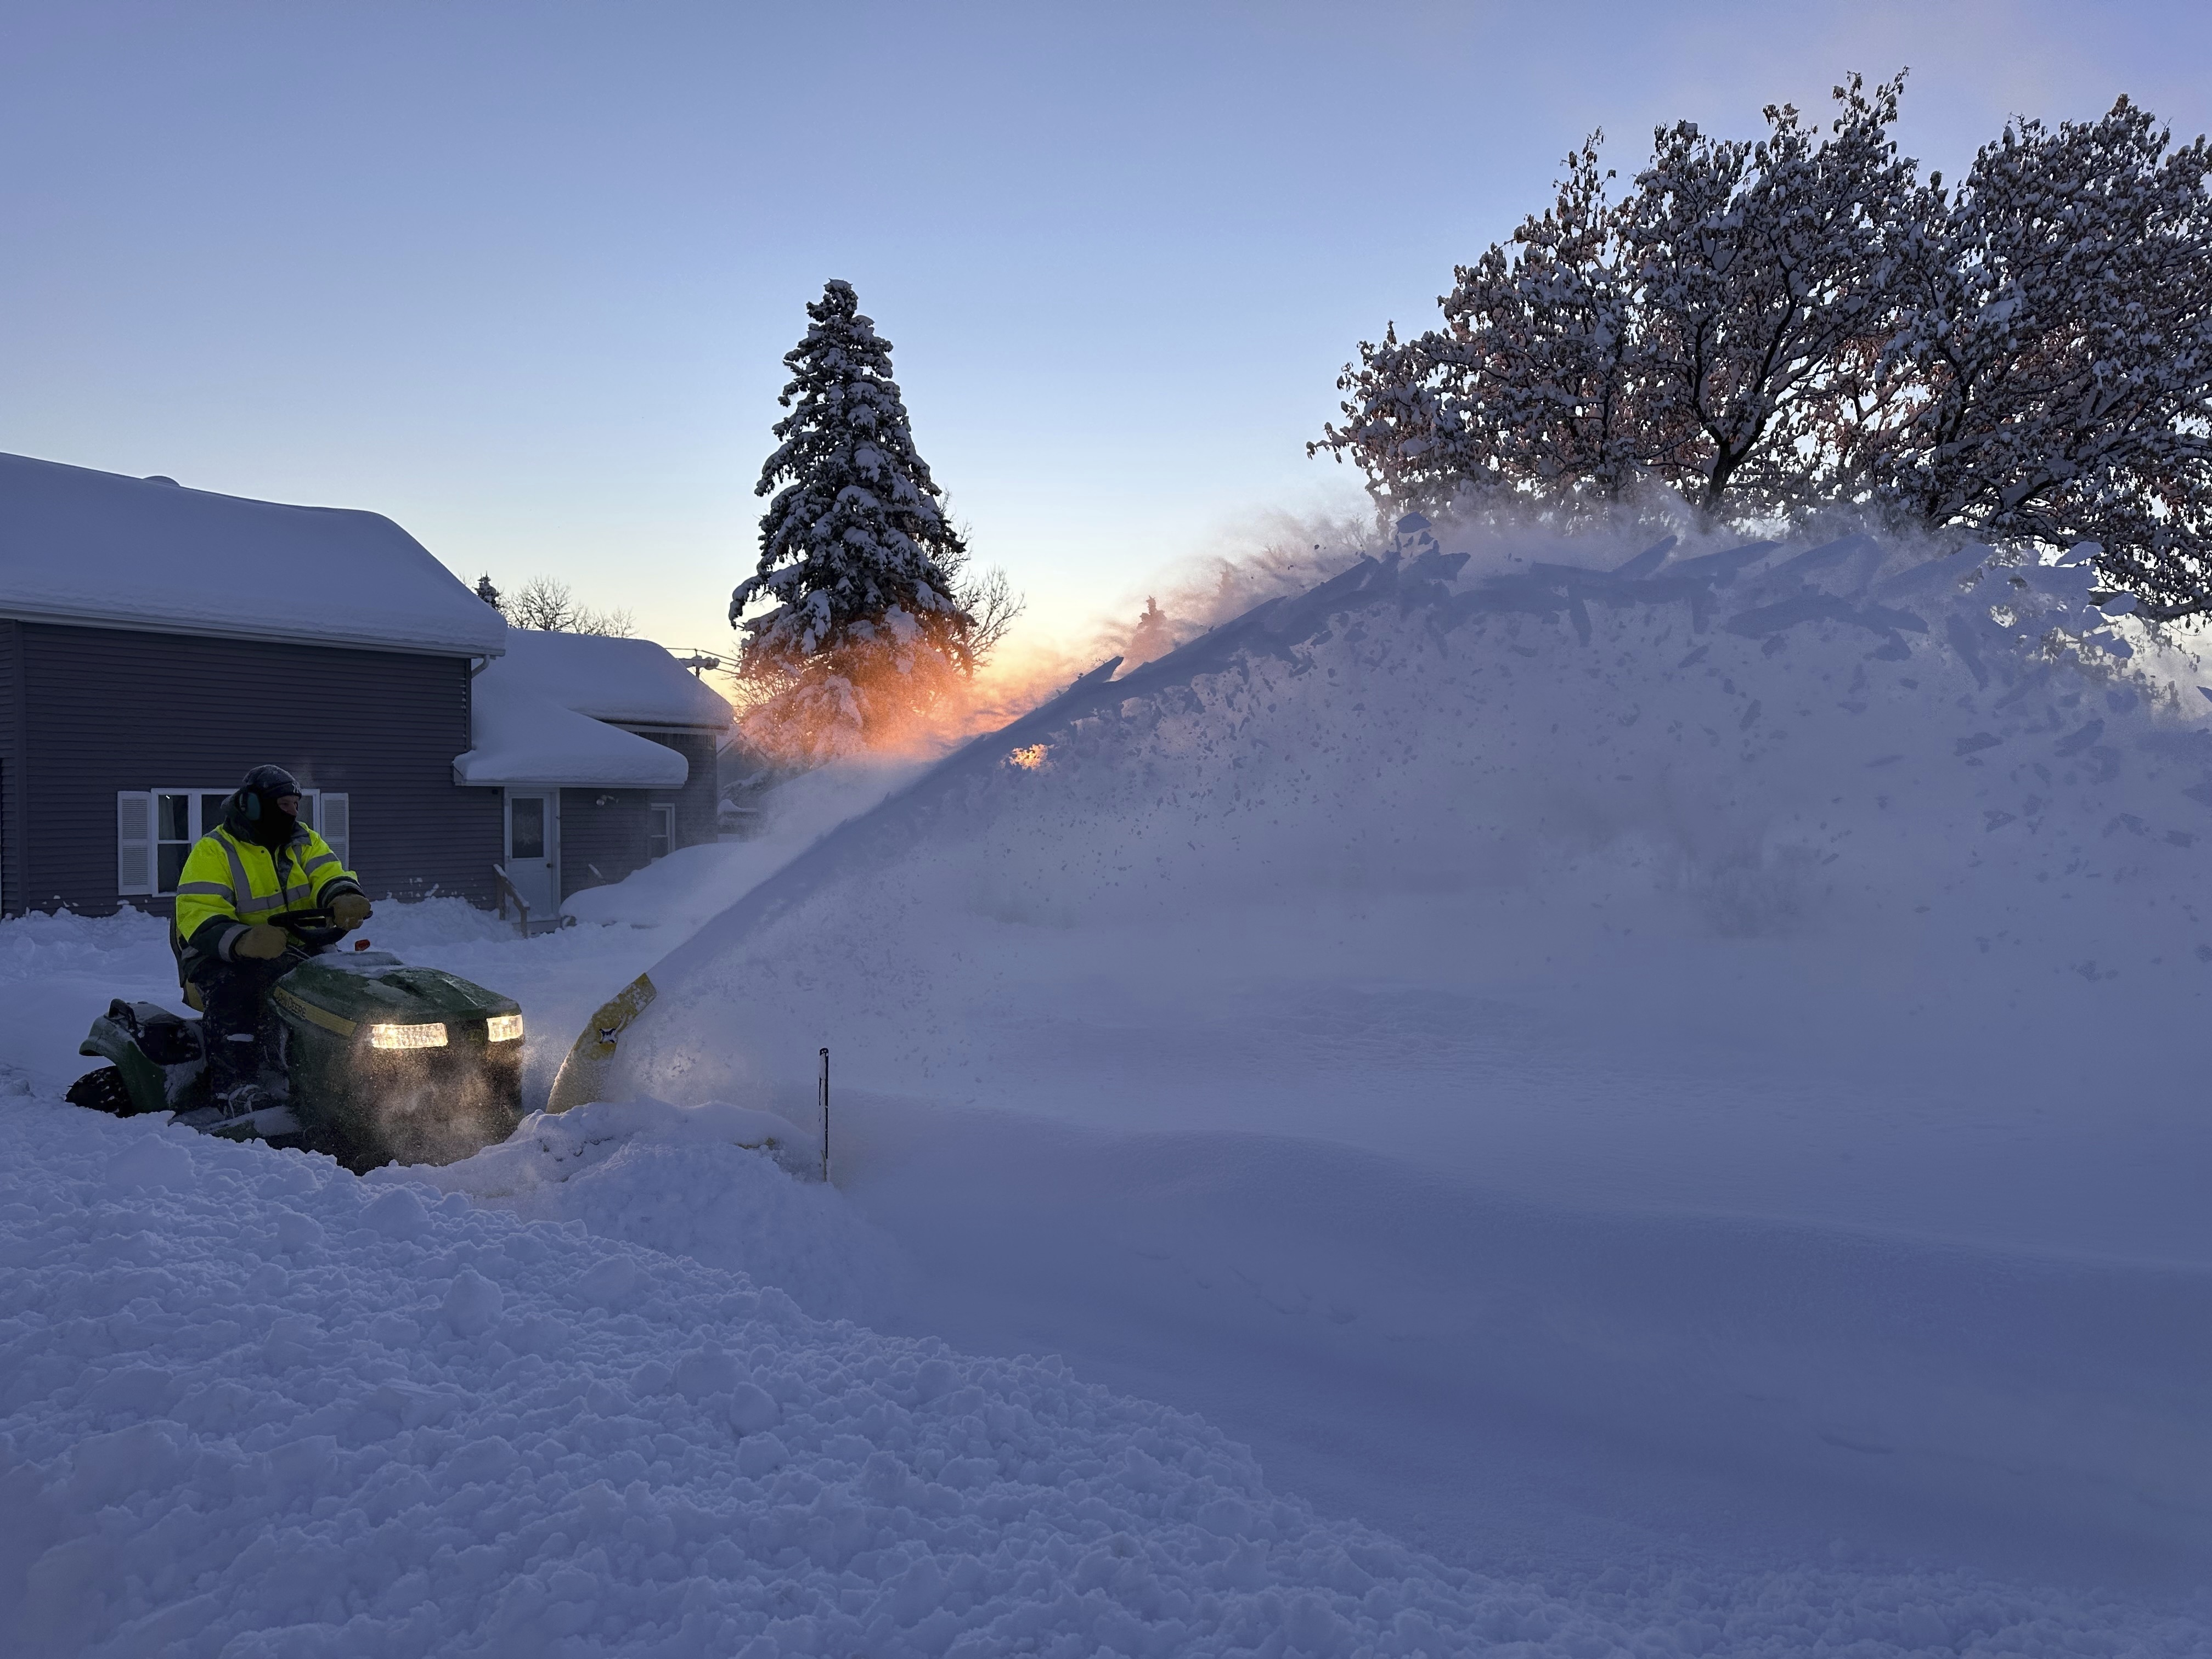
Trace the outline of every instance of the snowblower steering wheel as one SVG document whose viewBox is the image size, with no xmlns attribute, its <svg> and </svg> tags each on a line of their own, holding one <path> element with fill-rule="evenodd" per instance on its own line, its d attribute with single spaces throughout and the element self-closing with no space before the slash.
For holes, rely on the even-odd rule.
<svg viewBox="0 0 2212 1659">
<path fill-rule="evenodd" d="M 265 918 L 266 922 L 285 928 L 311 949 L 321 951 L 337 944 L 348 930 L 335 924 L 330 913 L 326 908 L 314 908 L 283 912 Z"/>
</svg>

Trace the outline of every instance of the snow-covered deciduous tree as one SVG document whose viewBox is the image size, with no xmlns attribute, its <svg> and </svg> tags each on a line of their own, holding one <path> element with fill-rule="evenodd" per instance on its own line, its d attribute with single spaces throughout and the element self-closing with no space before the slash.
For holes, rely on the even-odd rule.
<svg viewBox="0 0 2212 1659">
<path fill-rule="evenodd" d="M 775 495 L 761 523 L 762 550 L 757 571 L 733 590 L 729 620 L 744 632 L 740 673 L 763 693 L 746 719 L 755 738 L 783 752 L 824 757 L 876 741 L 922 712 L 972 666 L 974 619 L 960 604 L 948 566 L 964 561 L 966 546 L 939 507 L 939 489 L 915 448 L 899 387 L 891 377 L 890 346 L 860 313 L 851 284 L 833 279 L 807 310 L 812 325 L 785 361 L 793 374 L 778 400 L 790 412 L 772 428 L 781 444 L 764 464 L 756 493 Z M 747 619 L 742 613 L 764 601 L 771 608 Z"/>
<path fill-rule="evenodd" d="M 1394 326 L 1340 379 L 1345 417 L 1311 447 L 1358 464 L 1382 512 L 1506 505 L 1554 520 L 1618 512 L 1664 485 L 1707 522 L 1798 522 L 1840 507 L 2020 549 L 2097 544 L 2104 574 L 2158 616 L 2212 611 L 2212 155 L 2203 139 L 2183 147 L 2124 97 L 2100 120 L 2056 128 L 2019 119 L 1982 151 L 1955 194 L 1899 155 L 1893 137 L 1903 77 L 1869 88 L 1856 76 L 1835 90 L 1838 114 L 1824 136 L 1777 106 L 1759 142 L 1714 139 L 1687 123 L 1657 131 L 1652 160 L 1619 202 L 1608 200 L 1595 138 L 1571 157 L 1554 207 L 1458 271 L 1441 328 L 1401 339 Z"/>
<path fill-rule="evenodd" d="M 1833 92 L 1839 111 L 1825 141 L 1789 106 L 1766 107 L 1767 137 L 1755 143 L 1711 138 L 1686 122 L 1657 133 L 1653 160 L 1622 205 L 1622 236 L 1632 267 L 1642 348 L 1637 356 L 1637 423 L 1650 467 L 1708 517 L 1788 514 L 1817 501 L 1819 469 L 1810 453 L 1853 343 L 1882 334 L 1891 322 L 1898 229 L 1913 187 L 1912 164 L 1899 157 L 1888 131 L 1897 118 L 1902 76 L 1868 92 L 1856 75 Z"/>
<path fill-rule="evenodd" d="M 1553 206 L 1456 273 L 1454 290 L 1441 301 L 1446 326 L 1401 343 L 1393 329 L 1340 379 L 1346 422 L 1314 446 L 1357 460 L 1390 511 L 1511 500 L 1553 515 L 1622 502 L 1649 481 L 1669 483 L 1708 516 L 1732 497 L 1747 513 L 1783 510 L 1807 495 L 1800 447 L 1852 343 L 1881 327 L 1896 213 L 1911 191 L 1911 172 L 1890 138 L 1902 79 L 1868 91 L 1857 76 L 1834 92 L 1840 110 L 1825 141 L 1788 106 L 1767 108 L 1768 136 L 1759 142 L 1715 140 L 1688 122 L 1656 132 L 1653 161 L 1622 201 L 1610 201 L 1595 135 L 1571 156 Z"/>
<path fill-rule="evenodd" d="M 1618 499 L 1640 476 L 1632 390 L 1634 335 L 1617 214 L 1605 197 L 1610 174 L 1598 167 L 1598 134 L 1569 159 L 1553 208 L 1524 222 L 1511 238 L 1516 252 L 1495 244 L 1473 264 L 1457 267 L 1453 291 L 1441 300 L 1447 325 L 1401 341 L 1393 324 L 1340 378 L 1346 424 L 1330 425 L 1309 453 L 1328 449 L 1361 465 L 1377 499 L 1399 510 L 1509 502 L 1552 514 Z"/>
<path fill-rule="evenodd" d="M 1961 525 L 1990 539 L 2061 548 L 2096 542 L 2106 578 L 2166 617 L 2212 609 L 2212 152 L 2203 137 L 2177 150 L 2150 114 L 2123 97 L 2099 120 L 2057 127 L 2022 119 L 1981 149 L 1955 195 L 1930 181 L 1917 256 L 1906 264 L 1900 319 L 1881 368 L 1910 417 L 1884 426 L 1878 493 L 1901 516 L 1929 526 Z"/>
<path fill-rule="evenodd" d="M 1454 292 L 1443 301 L 1449 328 L 1471 374 L 1467 423 L 1481 432 L 1497 456 L 1499 477 L 1543 496 L 1609 503 L 1620 501 L 1655 461 L 1653 435 L 1638 418 L 1637 386 L 1644 349 L 1632 311 L 1632 270 L 1606 189 L 1612 173 L 1599 167 L 1600 134 L 1595 134 L 1567 161 L 1567 173 L 1553 209 L 1524 222 L 1514 236 L 1521 252 L 1510 265 L 1495 246 L 1474 266 L 1458 269 Z"/>
</svg>

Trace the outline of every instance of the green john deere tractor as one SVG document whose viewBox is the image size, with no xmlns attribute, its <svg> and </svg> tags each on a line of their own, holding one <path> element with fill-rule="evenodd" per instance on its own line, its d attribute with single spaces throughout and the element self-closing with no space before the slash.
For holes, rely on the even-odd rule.
<svg viewBox="0 0 2212 1659">
<path fill-rule="evenodd" d="M 149 1002 L 114 1000 L 93 1025 L 79 1052 L 110 1062 L 78 1079 L 67 1094 L 72 1103 L 121 1115 L 171 1110 L 181 1123 L 214 1135 L 325 1152 L 357 1173 L 390 1162 L 444 1164 L 506 1139 L 521 1119 L 522 1018 L 518 1003 L 441 969 L 409 966 L 387 951 L 362 949 L 308 956 L 270 988 L 263 1018 L 263 1109 L 232 1116 L 210 1097 L 202 1022 Z M 329 920 L 318 912 L 296 912 L 273 919 L 312 945 Z"/>
</svg>

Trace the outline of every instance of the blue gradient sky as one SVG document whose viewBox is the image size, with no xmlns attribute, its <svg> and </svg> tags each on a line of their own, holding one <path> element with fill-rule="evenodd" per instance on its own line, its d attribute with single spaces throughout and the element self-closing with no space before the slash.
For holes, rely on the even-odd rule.
<svg viewBox="0 0 2212 1659">
<path fill-rule="evenodd" d="M 931 5 L 58 4 L 2 13 L 0 448 L 240 493 L 386 511 L 465 575 L 553 574 L 671 643 L 719 642 L 728 587 L 752 565 L 756 478 L 787 350 L 825 276 L 847 277 L 892 341 L 919 441 L 988 562 L 1008 566 L 1047 634 L 1134 607 L 1172 566 L 1237 540 L 1267 512 L 1358 509 L 1353 475 L 1302 453 L 1333 408 L 1338 367 L 1389 317 L 1425 326 L 1451 270 L 1546 200 L 1559 156 L 1595 125 L 1626 173 L 1662 119 L 1749 133 L 1771 99 L 1816 106 L 1841 72 L 1911 67 L 1903 137 L 1923 161 L 1955 171 L 2010 111 L 2087 118 L 2124 89 L 2191 137 L 2208 125 L 2212 6 L 1922 0 L 1917 3 Z"/>
</svg>

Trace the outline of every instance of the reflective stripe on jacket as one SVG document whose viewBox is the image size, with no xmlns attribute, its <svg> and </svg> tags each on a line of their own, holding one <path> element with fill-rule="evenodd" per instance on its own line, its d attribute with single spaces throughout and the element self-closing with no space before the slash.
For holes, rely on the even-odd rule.
<svg viewBox="0 0 2212 1659">
<path fill-rule="evenodd" d="M 276 851 L 234 836 L 222 827 L 200 838 L 188 854 L 177 888 L 175 921 L 178 935 L 197 951 L 212 952 L 229 960 L 232 945 L 246 927 L 283 912 L 319 907 L 342 890 L 358 890 L 358 883 L 318 834 L 302 826 L 286 846 Z"/>
</svg>

